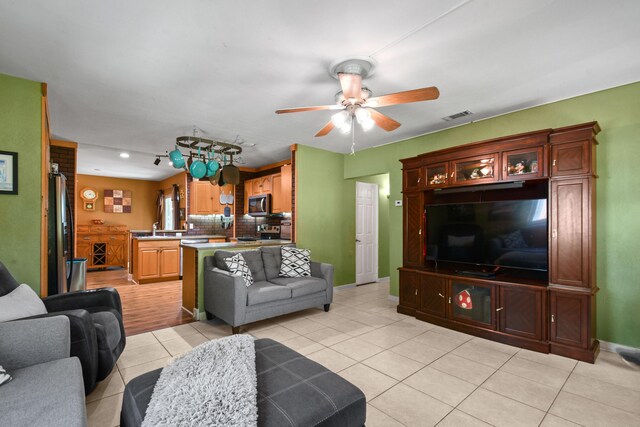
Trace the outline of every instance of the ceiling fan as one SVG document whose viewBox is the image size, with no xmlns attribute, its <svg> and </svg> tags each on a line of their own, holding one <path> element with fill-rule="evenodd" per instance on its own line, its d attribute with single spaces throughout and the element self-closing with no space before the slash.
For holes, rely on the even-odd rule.
<svg viewBox="0 0 640 427">
<path fill-rule="evenodd" d="M 389 94 L 375 97 L 371 97 L 372 93 L 368 88 L 362 86 L 362 80 L 373 74 L 374 62 L 369 58 L 356 58 L 338 62 L 330 67 L 330 74 L 339 80 L 342 90 L 335 95 L 337 104 L 283 109 L 277 110 L 276 114 L 323 110 L 342 110 L 332 116 L 331 120 L 314 136 L 318 137 L 325 136 L 336 127 L 345 133 L 351 131 L 355 119 L 366 131 L 376 125 L 387 131 L 392 131 L 400 127 L 400 123 L 374 109 L 374 107 L 379 107 L 438 99 L 440 91 L 435 87 L 430 87 Z"/>
</svg>

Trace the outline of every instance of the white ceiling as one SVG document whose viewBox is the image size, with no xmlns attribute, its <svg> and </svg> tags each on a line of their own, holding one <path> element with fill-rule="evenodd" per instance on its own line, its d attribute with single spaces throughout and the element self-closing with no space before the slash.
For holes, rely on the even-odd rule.
<svg viewBox="0 0 640 427">
<path fill-rule="evenodd" d="M 640 2 L 632 0 L 610 2 L 599 0 L 398 0 L 303 1 L 299 0 L 230 1 L 212 0 L 118 0 L 100 1 L 66 0 L 0 0 L 0 73 L 48 82 L 52 132 L 55 137 L 79 142 L 79 173 L 158 180 L 176 173 L 165 161 L 154 167 L 154 155 L 171 148 L 177 136 L 190 134 L 194 124 L 210 137 L 233 142 L 237 135 L 253 147 L 243 156 L 248 166 L 264 165 L 287 157 L 289 144 L 300 143 L 343 153 L 349 152 L 350 136 L 334 131 L 324 138 L 312 137 L 330 118 L 332 111 L 276 115 L 274 109 L 332 103 L 340 84 L 327 74 L 331 62 L 353 56 L 372 56 L 377 63 L 375 74 L 364 83 L 377 95 L 435 85 L 442 95 L 435 101 L 381 108 L 382 112 L 403 123 L 399 129 L 388 133 L 378 128 L 357 135 L 357 149 L 389 143 L 479 119 L 640 80 Z M 441 117 L 469 109 L 476 114 L 453 122 L 442 122 Z M 123 160 L 117 156 L 120 151 L 131 152 L 131 159 Z"/>
</svg>

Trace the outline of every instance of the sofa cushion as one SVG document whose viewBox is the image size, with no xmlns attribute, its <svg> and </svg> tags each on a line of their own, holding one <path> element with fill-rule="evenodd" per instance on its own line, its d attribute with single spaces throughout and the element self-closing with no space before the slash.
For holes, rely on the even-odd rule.
<svg viewBox="0 0 640 427">
<path fill-rule="evenodd" d="M 270 281 L 272 279 L 279 277 L 281 262 L 282 262 L 281 251 L 281 246 L 271 246 L 267 247 L 260 247 L 264 267 L 265 271 L 266 280 Z"/>
<path fill-rule="evenodd" d="M 229 258 L 241 252 L 245 260 L 251 271 L 253 277 L 255 281 L 265 281 L 266 279 L 260 248 L 255 250 L 237 251 L 231 251 L 219 250 L 214 253 L 215 263 L 217 268 L 229 271 L 224 259 Z"/>
<path fill-rule="evenodd" d="M 119 321 L 115 314 L 115 310 L 107 310 L 105 311 L 91 313 L 91 317 L 95 327 L 99 348 L 106 348 L 113 351 L 119 343 L 121 339 L 121 333 Z"/>
<path fill-rule="evenodd" d="M 47 310 L 44 304 L 38 295 L 27 284 L 22 284 L 7 294 L 0 297 L 0 322 L 8 321 L 41 314 L 46 314 Z"/>
<path fill-rule="evenodd" d="M 231 257 L 225 258 L 225 262 L 231 273 L 235 276 L 239 276 L 243 279 L 245 286 L 249 287 L 254 283 L 254 279 L 251 271 L 242 254 L 238 253 Z"/>
<path fill-rule="evenodd" d="M 321 278 L 311 277 L 306 277 L 302 278 L 279 278 L 271 279 L 270 282 L 279 285 L 283 285 L 292 289 L 292 298 L 319 292 L 326 290 L 327 284 L 325 280 Z"/>
<path fill-rule="evenodd" d="M 310 250 L 294 248 L 283 247 L 281 248 L 282 256 L 282 263 L 280 269 L 280 277 L 304 277 L 311 276 L 310 265 Z"/>
<path fill-rule="evenodd" d="M 2 402 L 2 411 L 0 411 L 0 425 L 7 426 L 40 425 L 69 427 L 86 425 L 85 398 L 81 364 L 78 359 L 74 357 L 55 360 L 12 371 L 13 381 L 0 387 L 0 402 Z"/>
<path fill-rule="evenodd" d="M 281 286 L 265 281 L 256 281 L 253 285 L 247 288 L 247 305 L 250 306 L 274 301 L 278 301 L 291 298 L 292 294 L 292 289 L 286 286 Z"/>
</svg>

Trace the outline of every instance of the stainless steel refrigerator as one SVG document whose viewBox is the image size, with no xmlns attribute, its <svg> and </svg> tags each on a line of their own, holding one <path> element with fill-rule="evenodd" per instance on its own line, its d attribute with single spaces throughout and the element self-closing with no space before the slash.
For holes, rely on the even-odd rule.
<svg viewBox="0 0 640 427">
<path fill-rule="evenodd" d="M 49 183 L 48 239 L 48 289 L 49 295 L 69 292 L 74 265 L 72 261 L 74 257 L 73 250 L 73 214 L 68 195 L 65 176 L 61 174 L 50 174 Z"/>
</svg>

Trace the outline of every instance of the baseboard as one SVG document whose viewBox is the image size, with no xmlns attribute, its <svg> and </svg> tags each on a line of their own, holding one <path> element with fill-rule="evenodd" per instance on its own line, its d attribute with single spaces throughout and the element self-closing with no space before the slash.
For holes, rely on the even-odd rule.
<svg viewBox="0 0 640 427">
<path fill-rule="evenodd" d="M 378 281 L 385 281 L 390 280 L 390 276 L 385 276 L 387 277 L 380 277 L 379 276 Z"/>
<path fill-rule="evenodd" d="M 355 283 L 351 283 L 351 284 L 340 285 L 338 286 L 334 286 L 334 291 L 338 291 L 347 289 L 354 288 L 357 286 Z"/>
<path fill-rule="evenodd" d="M 608 342 L 604 341 L 600 341 L 600 349 L 604 351 L 615 353 L 616 353 L 620 350 L 635 352 L 640 352 L 640 349 L 615 343 Z"/>
<path fill-rule="evenodd" d="M 399 297 L 397 296 L 392 295 L 388 295 L 389 300 L 393 301 L 394 302 L 398 302 L 399 304 Z"/>
</svg>

